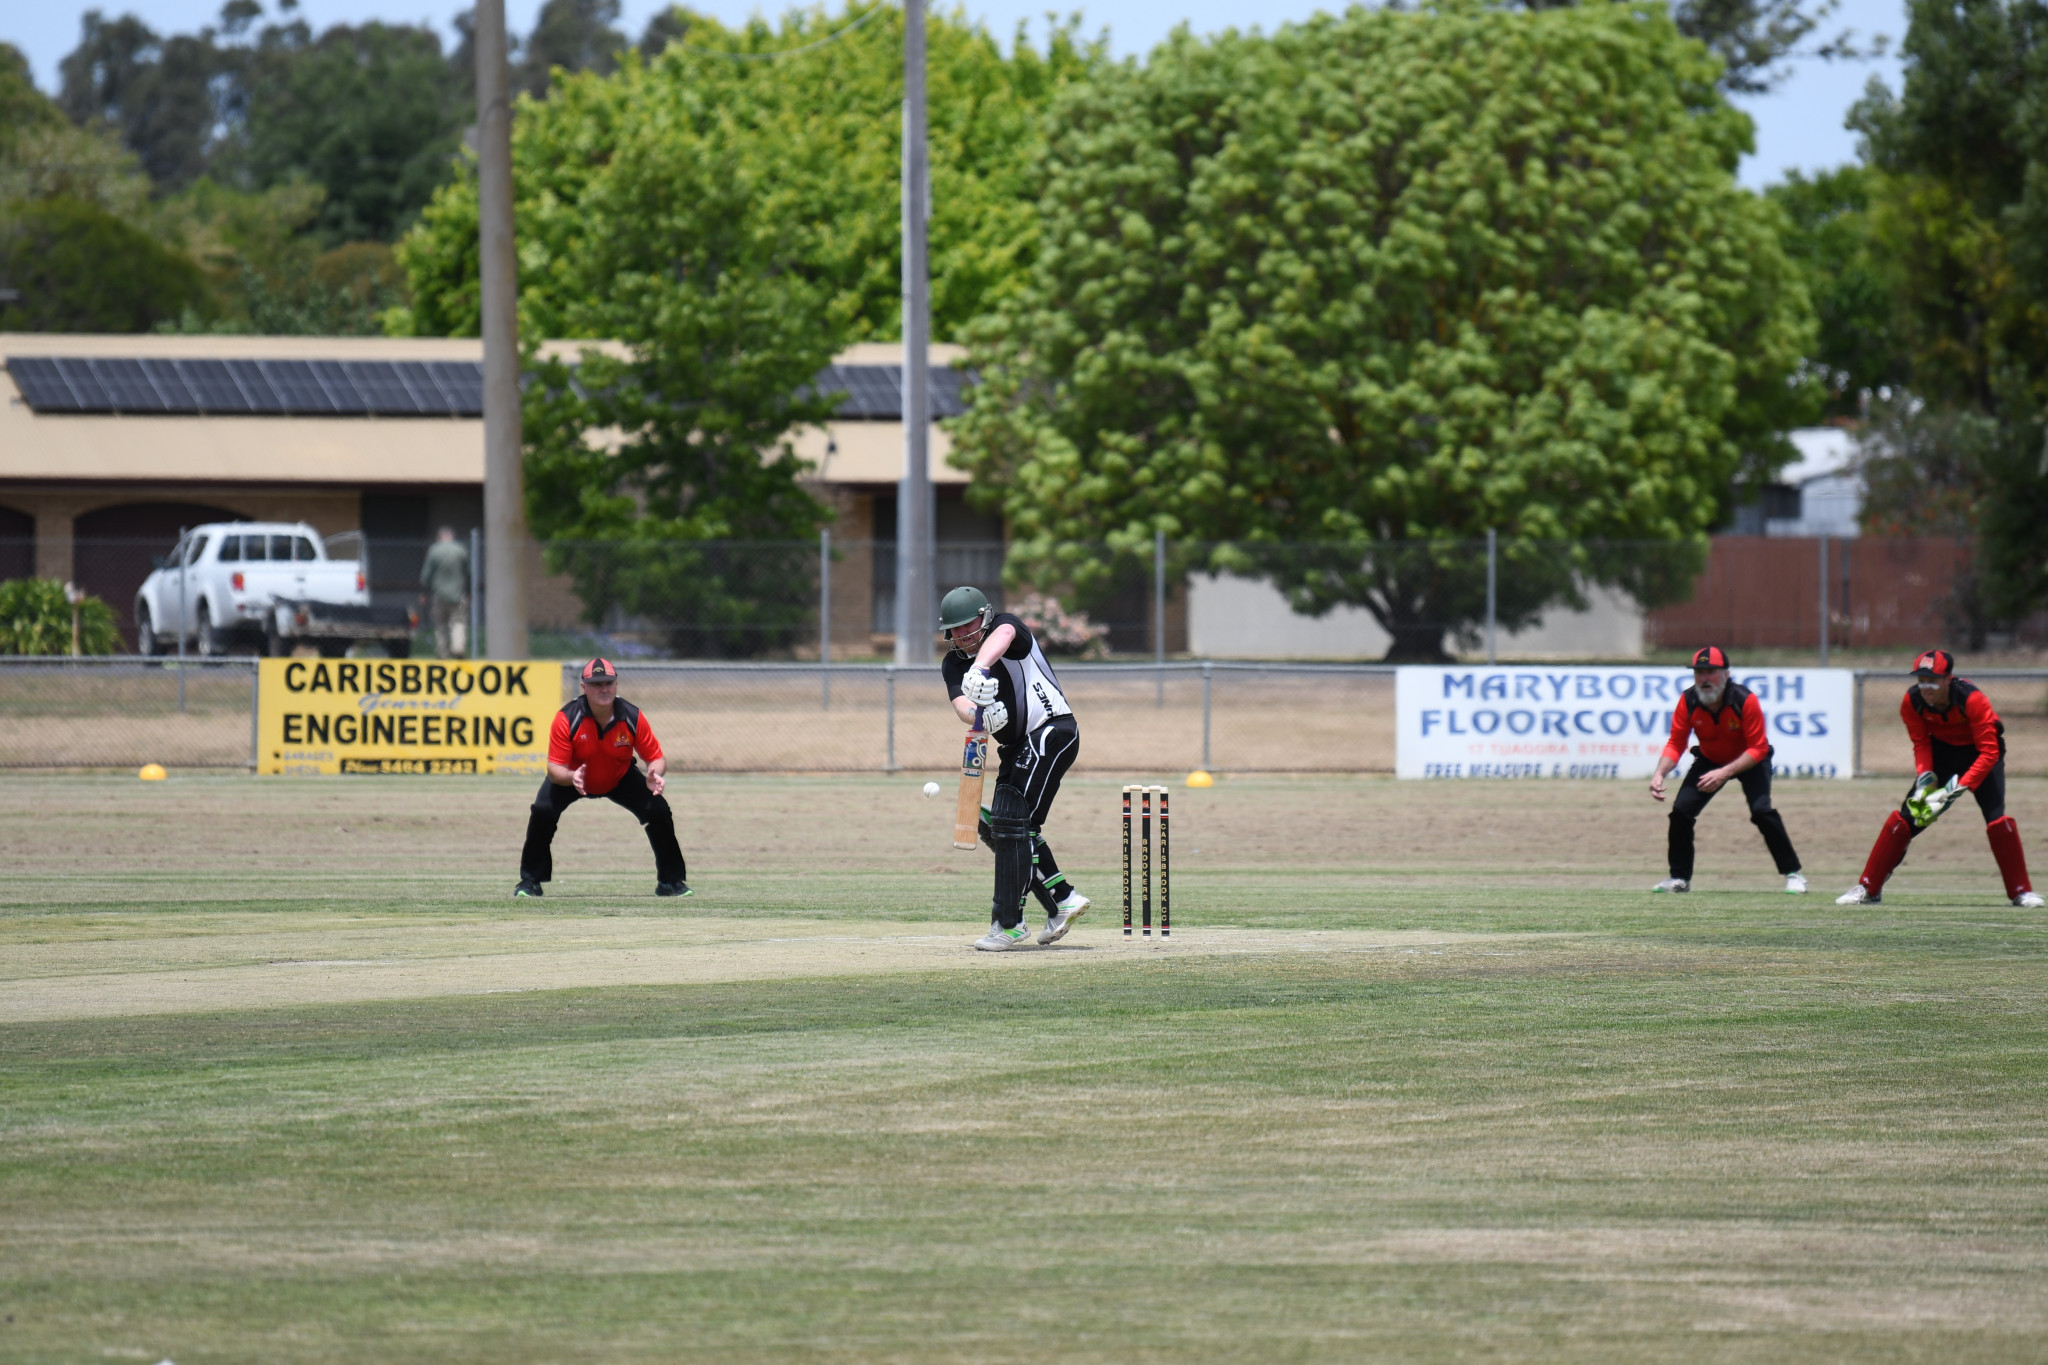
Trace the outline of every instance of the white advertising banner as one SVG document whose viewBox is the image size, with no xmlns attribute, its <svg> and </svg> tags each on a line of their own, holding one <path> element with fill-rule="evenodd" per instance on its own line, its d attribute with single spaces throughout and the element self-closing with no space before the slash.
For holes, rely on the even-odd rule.
<svg viewBox="0 0 2048 1365">
<path fill-rule="evenodd" d="M 1648 778 L 1670 733 L 1676 701 L 1693 680 L 1686 667 L 1482 666 L 1410 666 L 1397 669 L 1397 775 L 1403 778 Z M 1853 774 L 1853 675 L 1843 669 L 1737 669 L 1730 678 L 1755 693 L 1765 712 L 1774 776 L 1850 778 Z"/>
</svg>

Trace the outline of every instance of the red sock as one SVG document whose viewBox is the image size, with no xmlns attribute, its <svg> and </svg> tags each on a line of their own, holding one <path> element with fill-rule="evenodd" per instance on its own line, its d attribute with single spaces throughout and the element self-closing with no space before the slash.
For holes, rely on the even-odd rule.
<svg viewBox="0 0 2048 1365">
<path fill-rule="evenodd" d="M 2016 824 L 2012 817 L 2007 816 L 1986 825 L 1987 836 L 2004 881 L 2008 899 L 2017 899 L 2021 894 L 2032 890 L 2026 868 L 2023 848 Z"/>
<path fill-rule="evenodd" d="M 1879 896 L 1887 880 L 1903 859 L 1913 836 L 1913 829 L 1897 811 L 1893 811 L 1883 826 L 1873 846 L 1860 881 L 1870 895 Z"/>
</svg>

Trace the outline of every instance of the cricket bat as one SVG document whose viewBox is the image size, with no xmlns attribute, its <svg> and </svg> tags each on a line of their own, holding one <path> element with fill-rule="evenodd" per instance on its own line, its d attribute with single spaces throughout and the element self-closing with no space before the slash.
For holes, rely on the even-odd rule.
<svg viewBox="0 0 2048 1365">
<path fill-rule="evenodd" d="M 974 850 L 978 845 L 978 831 L 988 738 L 987 731 L 978 727 L 967 732 L 964 743 L 961 778 L 952 847 L 963 850 Z"/>
</svg>

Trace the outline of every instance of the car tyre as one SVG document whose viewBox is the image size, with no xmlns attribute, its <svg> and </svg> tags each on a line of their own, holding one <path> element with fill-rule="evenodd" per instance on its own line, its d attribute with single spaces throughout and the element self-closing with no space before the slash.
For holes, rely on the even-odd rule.
<svg viewBox="0 0 2048 1365">
<path fill-rule="evenodd" d="M 162 652 L 162 643 L 156 631 L 153 616 L 146 601 L 138 600 L 135 609 L 137 652 L 144 656 L 155 656 Z"/>
<path fill-rule="evenodd" d="M 216 657 L 224 653 L 223 642 L 211 619 L 209 607 L 202 599 L 197 608 L 195 635 L 197 654 L 203 657 Z"/>
<path fill-rule="evenodd" d="M 261 648 L 261 656 L 269 658 L 281 657 L 289 652 L 278 632 L 274 615 L 266 618 L 265 628 Z"/>
</svg>

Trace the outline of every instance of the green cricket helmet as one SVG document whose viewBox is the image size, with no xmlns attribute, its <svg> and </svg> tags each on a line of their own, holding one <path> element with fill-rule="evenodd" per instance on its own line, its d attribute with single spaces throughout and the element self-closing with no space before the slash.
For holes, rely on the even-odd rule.
<svg viewBox="0 0 2048 1365">
<path fill-rule="evenodd" d="M 949 591 L 941 601 L 939 629 L 952 630 L 979 620 L 985 625 L 993 610 L 985 594 L 971 586 L 962 586 Z"/>
</svg>

